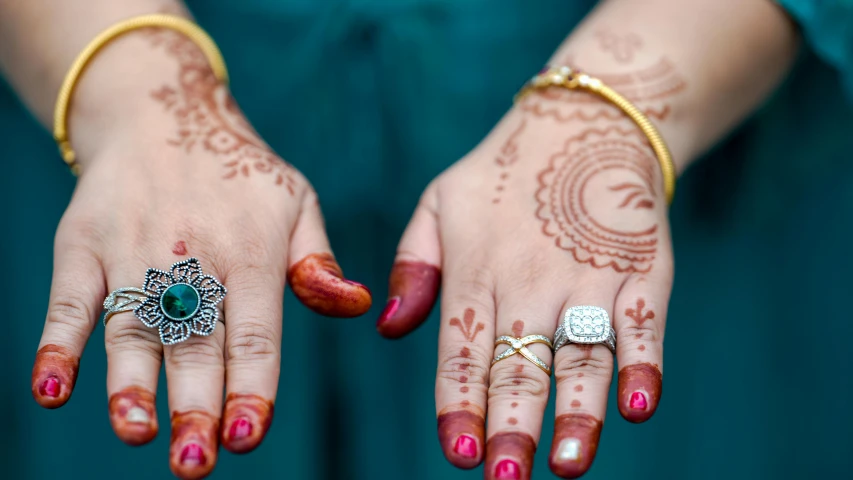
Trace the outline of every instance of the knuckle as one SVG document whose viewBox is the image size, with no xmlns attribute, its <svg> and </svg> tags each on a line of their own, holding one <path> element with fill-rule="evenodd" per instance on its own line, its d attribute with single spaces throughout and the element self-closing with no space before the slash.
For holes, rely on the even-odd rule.
<svg viewBox="0 0 853 480">
<path fill-rule="evenodd" d="M 159 359 L 161 354 L 160 343 L 155 329 L 149 329 L 135 319 L 127 318 L 120 318 L 117 316 L 108 323 L 108 331 L 105 337 L 105 345 L 108 353 L 115 350 L 119 350 L 136 349 L 148 353 Z"/>
<path fill-rule="evenodd" d="M 499 362 L 492 366 L 491 373 L 491 383 L 489 389 L 489 399 L 507 396 L 533 397 L 538 398 L 546 397 L 550 388 L 550 377 L 534 366 L 521 364 L 508 359 Z M 521 365 L 525 368 L 517 368 Z"/>
<path fill-rule="evenodd" d="M 621 343 L 632 343 L 641 339 L 646 342 L 651 342 L 656 343 L 660 341 L 661 337 L 658 325 L 654 320 L 646 320 L 642 325 L 638 325 L 635 323 L 631 323 L 623 326 L 617 333 L 617 337 Z"/>
<path fill-rule="evenodd" d="M 278 359 L 280 352 L 278 333 L 271 327 L 264 322 L 255 320 L 256 321 L 244 321 L 228 329 L 228 335 L 226 349 L 226 357 L 229 362 L 256 362 L 271 359 Z"/>
<path fill-rule="evenodd" d="M 189 367 L 198 366 L 204 368 L 209 368 L 215 365 L 222 365 L 224 361 L 223 349 L 210 337 L 196 337 L 194 336 L 181 343 L 171 345 L 167 361 L 174 365 L 178 365 L 182 367 Z"/>
<path fill-rule="evenodd" d="M 481 347 L 473 344 L 461 347 L 455 345 L 441 348 L 439 352 L 439 365 L 437 375 L 440 378 L 461 383 L 486 385 L 488 381 L 489 365 L 490 359 L 488 355 Z M 466 377 L 466 381 L 462 381 L 462 376 Z"/>
<path fill-rule="evenodd" d="M 564 382 L 583 373 L 585 377 L 589 377 L 593 379 L 609 380 L 612 375 L 613 361 L 609 351 L 605 347 L 593 348 L 587 353 L 586 349 L 582 349 L 576 346 L 570 345 L 561 349 L 562 355 L 557 355 L 554 368 L 555 379 L 559 383 Z"/>
<path fill-rule="evenodd" d="M 47 321 L 50 323 L 64 325 L 75 330 L 79 330 L 91 325 L 94 321 L 94 315 L 88 305 L 76 296 L 72 295 L 57 295 L 50 303 L 48 310 Z"/>
</svg>

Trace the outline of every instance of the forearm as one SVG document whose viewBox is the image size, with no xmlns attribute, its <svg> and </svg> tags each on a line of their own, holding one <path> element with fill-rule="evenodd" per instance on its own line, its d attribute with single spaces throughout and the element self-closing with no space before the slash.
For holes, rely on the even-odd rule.
<svg viewBox="0 0 853 480">
<path fill-rule="evenodd" d="M 769 0 L 609 0 L 602 2 L 559 48 L 551 60 L 551 64 L 567 64 L 599 77 L 638 105 L 658 126 L 669 145 L 679 172 L 752 111 L 784 77 L 795 57 L 798 44 L 797 31 L 781 7 Z M 605 105 L 566 92 L 557 106 L 538 105 L 540 112 L 549 108 L 560 117 L 601 124 L 615 112 Z"/>
<path fill-rule="evenodd" d="M 173 0 L 84 0 L 55 2 L 43 0 L 0 0 L 0 70 L 28 107 L 46 128 L 52 126 L 54 103 L 63 78 L 74 59 L 97 34 L 116 22 L 137 15 L 167 12 L 180 15 L 188 15 L 181 1 Z M 149 85 L 161 75 L 173 63 L 164 53 L 153 49 L 135 32 L 116 39 L 98 53 L 80 79 L 73 97 L 69 118 L 73 146 L 84 154 L 93 142 L 113 126 L 120 125 L 131 119 L 145 100 L 139 93 L 142 85 Z"/>
</svg>

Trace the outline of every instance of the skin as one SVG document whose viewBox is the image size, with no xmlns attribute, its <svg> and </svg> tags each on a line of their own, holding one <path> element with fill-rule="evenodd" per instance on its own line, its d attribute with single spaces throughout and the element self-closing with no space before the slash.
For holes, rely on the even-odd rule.
<svg viewBox="0 0 853 480">
<path fill-rule="evenodd" d="M 130 386 L 110 396 L 109 405 L 110 421 L 117 436 L 128 445 L 135 446 L 142 445 L 149 442 L 155 438 L 159 428 L 156 416 L 155 393 L 141 387 Z"/>
<path fill-rule="evenodd" d="M 482 142 L 428 186 L 398 246 L 398 261 L 418 261 L 441 267 L 441 310 L 435 407 L 439 416 L 467 401 L 466 411 L 487 412 L 485 471 L 488 479 L 501 458 L 516 458 L 521 476 L 528 474 L 548 399 L 551 378 L 518 354 L 491 365 L 491 359 L 508 347 L 492 343 L 497 336 L 541 334 L 552 338 L 564 311 L 571 306 L 592 305 L 604 308 L 617 334 L 619 411 L 628 422 L 644 422 L 656 411 L 662 390 L 663 340 L 674 269 L 662 175 L 658 161 L 641 132 L 619 109 L 588 93 L 552 88 L 522 97 Z M 680 172 L 760 104 L 784 76 L 795 56 L 800 38 L 786 14 L 772 1 L 698 0 L 602 1 L 555 52 L 549 64 L 571 66 L 597 77 L 633 102 L 659 129 Z M 553 367 L 556 390 L 556 422 L 550 463 L 555 475 L 574 479 L 589 470 L 596 452 L 613 374 L 614 356 L 605 346 L 564 346 L 553 357 L 543 345 L 531 345 L 530 350 Z M 451 443 L 458 435 L 473 431 L 471 423 L 443 421 L 440 436 L 447 460 L 462 468 L 472 467 L 454 454 Z M 727 42 L 719 42 L 719 25 L 726 25 Z"/>
<path fill-rule="evenodd" d="M 426 320 L 438 295 L 441 276 L 439 267 L 422 262 L 398 261 L 393 265 L 389 282 L 389 300 L 376 325 L 377 331 L 383 336 L 391 339 L 400 338 L 414 330 Z"/>
<path fill-rule="evenodd" d="M 205 274 L 213 275 L 229 289 L 219 314 L 223 320 L 208 337 L 194 336 L 180 344 L 162 347 L 155 329 L 146 328 L 131 312 L 114 315 L 103 332 L 108 361 L 107 386 L 111 422 L 119 438 L 134 446 L 150 441 L 156 434 L 155 395 L 161 364 L 165 364 L 172 432 L 169 464 L 179 478 L 202 478 L 214 469 L 220 440 L 227 449 L 241 454 L 257 447 L 270 427 L 281 365 L 282 300 L 286 282 L 306 305 L 321 314 L 348 317 L 364 313 L 372 302 L 367 288 L 344 278 L 329 247 L 317 196 L 305 177 L 268 147 L 249 124 L 225 86 L 217 81 L 196 46 L 182 36 L 162 29 L 129 32 L 100 51 L 79 80 L 69 115 L 70 139 L 82 171 L 70 203 L 57 230 L 49 308 L 33 371 L 32 388 L 35 400 L 49 409 L 63 405 L 70 397 L 85 344 L 95 326 L 107 292 L 120 287 L 141 286 L 149 266 L 169 271 L 170 264 L 193 256 L 199 259 Z M 23 100 L 46 126 L 50 125 L 54 98 L 68 65 L 93 36 L 118 20 L 154 11 L 188 15 L 181 4 L 172 0 L 85 1 L 56 4 L 40 1 L 4 3 L 0 11 L 0 67 Z"/>
<path fill-rule="evenodd" d="M 67 402 L 71 395 L 76 379 L 79 366 L 79 356 L 73 353 L 70 349 L 49 343 L 38 350 L 34 364 L 31 381 L 33 398 L 44 408 L 58 408 Z"/>
</svg>

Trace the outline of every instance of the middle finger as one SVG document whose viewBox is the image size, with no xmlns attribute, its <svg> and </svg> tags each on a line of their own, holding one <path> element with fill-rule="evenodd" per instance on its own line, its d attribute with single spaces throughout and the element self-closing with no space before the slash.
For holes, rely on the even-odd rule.
<svg viewBox="0 0 853 480">
<path fill-rule="evenodd" d="M 550 375 L 518 352 L 492 365 L 490 379 L 485 473 L 487 478 L 502 479 L 525 479 L 530 477 L 534 453 L 540 437 L 542 421 L 550 389 Z M 498 305 L 496 338 L 503 335 L 518 338 L 537 334 L 552 339 L 560 300 L 553 288 L 543 282 L 533 282 L 523 287 L 511 289 L 503 296 L 499 291 L 497 297 L 502 299 Z M 547 344 L 531 343 L 524 347 L 550 368 L 551 362 L 551 351 Z M 503 343 L 495 346 L 495 356 L 514 348 Z M 528 300 L 535 297 L 540 303 L 534 305 Z"/>
</svg>

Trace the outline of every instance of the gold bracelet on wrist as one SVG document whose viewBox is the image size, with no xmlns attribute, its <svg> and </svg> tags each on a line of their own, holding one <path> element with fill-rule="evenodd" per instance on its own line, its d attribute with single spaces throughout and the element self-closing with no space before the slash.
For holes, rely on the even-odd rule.
<svg viewBox="0 0 853 480">
<path fill-rule="evenodd" d="M 128 32 L 143 28 L 158 27 L 177 31 L 192 40 L 201 50 L 207 59 L 216 78 L 223 83 L 228 84 L 228 75 L 224 61 L 218 48 L 208 34 L 193 22 L 184 18 L 165 14 L 150 14 L 131 18 L 115 24 L 98 34 L 82 51 L 74 61 L 64 79 L 57 98 L 54 114 L 54 138 L 58 145 L 62 158 L 74 175 L 79 175 L 80 167 L 76 160 L 76 155 L 69 143 L 67 123 L 67 116 L 72 96 L 81 75 L 93 57 L 112 40 Z"/>
<path fill-rule="evenodd" d="M 647 138 L 659 162 L 663 177 L 664 189 L 667 203 L 671 204 L 674 196 L 676 180 L 675 170 L 672 158 L 667 146 L 656 127 L 650 121 L 639 109 L 623 96 L 605 84 L 601 80 L 586 74 L 574 70 L 566 66 L 550 66 L 545 68 L 526 83 L 515 97 L 516 102 L 531 92 L 552 87 L 560 87 L 572 90 L 582 90 L 598 95 L 616 106 L 636 124 Z"/>
</svg>

